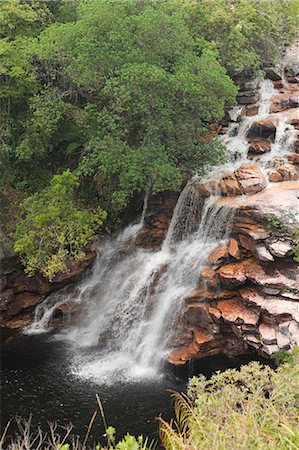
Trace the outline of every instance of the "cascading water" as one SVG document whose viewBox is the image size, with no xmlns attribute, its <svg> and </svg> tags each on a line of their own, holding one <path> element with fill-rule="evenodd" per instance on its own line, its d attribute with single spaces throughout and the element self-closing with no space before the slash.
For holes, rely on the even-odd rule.
<svg viewBox="0 0 299 450">
<path fill-rule="evenodd" d="M 66 325 L 61 334 L 80 347 L 96 345 L 100 352 L 96 359 L 81 364 L 75 363 L 75 371 L 81 376 L 87 376 L 109 382 L 114 377 L 130 378 L 158 373 L 161 362 L 169 350 L 168 347 L 175 322 L 185 295 L 196 287 L 200 267 L 204 264 L 210 251 L 223 239 L 227 238 L 232 220 L 232 210 L 227 207 L 215 205 L 213 198 L 204 203 L 191 181 L 182 192 L 173 215 L 166 238 L 161 250 L 156 252 L 139 249 L 134 245 L 135 236 L 140 228 L 140 224 L 128 227 L 117 239 L 107 241 L 100 249 L 91 275 L 78 286 L 74 292 L 65 296 L 63 292 L 49 296 L 36 310 L 36 321 L 26 332 L 35 333 L 45 331 L 50 324 L 51 317 L 57 307 L 64 303 L 80 303 L 84 316 L 79 325 Z M 194 222 L 199 221 L 200 211 L 201 215 L 200 225 L 194 230 Z"/>
<path fill-rule="evenodd" d="M 148 251 L 136 247 L 135 241 L 138 231 L 142 228 L 147 206 L 147 195 L 144 202 L 144 209 L 139 223 L 128 227 L 115 239 L 109 239 L 101 245 L 91 274 L 70 293 L 66 290 L 50 295 L 36 310 L 36 322 L 27 329 L 27 333 L 42 333 L 51 327 L 51 319 L 57 308 L 64 304 L 80 306 L 80 324 L 66 323 L 59 336 L 65 338 L 74 343 L 75 348 L 95 347 L 97 355 L 82 360 L 81 354 L 74 361 L 74 372 L 80 376 L 91 378 L 107 383 L 113 381 L 117 377 L 128 379 L 159 373 L 160 364 L 171 349 L 173 334 L 184 297 L 197 286 L 200 267 L 207 263 L 207 257 L 213 248 L 229 236 L 233 218 L 233 210 L 225 206 L 218 206 L 213 196 L 204 201 L 195 186 L 196 178 L 186 185 L 179 198 L 165 239 L 160 251 Z M 257 115 L 242 118 L 240 122 L 235 123 L 241 108 L 234 109 L 230 114 L 233 121 L 221 141 L 227 146 L 229 154 L 229 162 L 220 168 L 216 168 L 205 179 L 218 179 L 225 172 L 234 170 L 242 164 L 253 163 L 247 158 L 248 144 L 246 136 L 253 122 L 263 119 L 269 115 L 271 102 L 276 93 L 271 80 L 265 80 L 260 83 L 261 98 Z M 278 122 L 275 140 L 272 144 L 272 152 L 255 158 L 262 169 L 266 167 L 273 156 L 279 155 L 290 147 L 293 137 L 293 128 L 282 113 L 276 114 Z"/>
</svg>

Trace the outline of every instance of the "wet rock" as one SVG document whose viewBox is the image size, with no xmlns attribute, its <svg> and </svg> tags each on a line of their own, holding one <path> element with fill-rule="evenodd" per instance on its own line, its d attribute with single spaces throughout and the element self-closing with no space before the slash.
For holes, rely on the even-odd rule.
<svg viewBox="0 0 299 450">
<path fill-rule="evenodd" d="M 229 255 L 227 244 L 222 244 L 217 247 L 210 253 L 208 257 L 211 262 L 216 265 L 228 259 Z"/>
<path fill-rule="evenodd" d="M 217 274 L 215 270 L 209 266 L 206 266 L 201 270 L 200 277 L 205 285 L 210 288 L 214 290 L 217 286 Z"/>
<path fill-rule="evenodd" d="M 281 112 L 285 110 L 293 108 L 297 108 L 299 105 L 299 100 L 297 95 L 296 95 L 291 91 L 292 92 L 287 92 L 280 94 L 273 98 L 272 103 L 270 108 L 270 112 L 273 113 Z"/>
<path fill-rule="evenodd" d="M 241 254 L 238 243 L 236 239 L 230 238 L 228 242 L 227 248 L 228 252 L 229 255 L 238 260 L 239 259 L 241 258 Z"/>
<path fill-rule="evenodd" d="M 253 165 L 249 166 L 242 166 L 234 172 L 237 179 L 239 183 L 241 190 L 244 194 L 253 194 L 265 189 L 267 183 L 265 178 L 258 165 Z"/>
<path fill-rule="evenodd" d="M 231 173 L 226 173 L 221 179 L 219 185 L 221 191 L 223 195 L 231 196 L 240 195 L 242 194 L 238 181 L 235 175 Z"/>
<path fill-rule="evenodd" d="M 277 117 L 269 116 L 264 119 L 254 122 L 250 129 L 249 128 L 248 135 L 249 137 L 262 138 L 268 138 L 272 140 L 275 138 L 276 133 L 276 129 L 278 125 L 278 121 Z"/>
<path fill-rule="evenodd" d="M 276 168 L 287 163 L 287 162 L 286 158 L 282 157 L 274 157 L 267 163 L 266 167 L 269 168 Z"/>
<path fill-rule="evenodd" d="M 270 67 L 264 69 L 266 78 L 270 79 L 272 81 L 281 81 L 282 79 L 282 69 L 278 67 Z"/>
<path fill-rule="evenodd" d="M 237 96 L 237 100 L 240 105 L 247 105 L 254 104 L 260 100 L 260 93 L 256 91 L 252 90 L 253 91 L 239 92 Z"/>
<path fill-rule="evenodd" d="M 272 169 L 267 171 L 268 179 L 271 182 L 279 182 L 283 181 L 283 175 L 280 173 L 275 169 Z"/>
<path fill-rule="evenodd" d="M 295 153 L 289 153 L 287 159 L 288 157 L 288 162 L 291 164 L 295 165 L 299 165 L 299 154 Z"/>
<path fill-rule="evenodd" d="M 195 342 L 199 345 L 200 345 L 204 344 L 213 340 L 213 335 L 212 335 L 201 329 L 197 327 L 195 327 L 193 328 L 194 338 Z"/>
<path fill-rule="evenodd" d="M 256 155 L 264 154 L 264 153 L 272 151 L 271 150 L 271 144 L 269 140 L 265 139 L 260 139 L 255 141 L 250 144 L 248 150 L 248 154 L 249 156 Z"/>
<path fill-rule="evenodd" d="M 258 322 L 259 318 L 258 314 L 249 308 L 246 308 L 242 301 L 236 299 L 231 300 L 224 300 L 217 303 L 217 307 L 220 311 L 224 320 L 228 322 L 232 322 L 236 324 L 247 324 L 255 326 Z"/>
<path fill-rule="evenodd" d="M 194 185 L 200 196 L 204 198 L 210 197 L 210 196 L 215 194 L 217 190 L 218 186 L 218 182 L 214 180 L 209 181 L 204 183 L 197 183 Z"/>
<path fill-rule="evenodd" d="M 299 177 L 298 173 L 296 169 L 293 165 L 289 164 L 285 164 L 285 165 L 277 167 L 277 172 L 280 173 L 284 181 L 295 181 L 299 179 Z"/>
<path fill-rule="evenodd" d="M 246 110 L 245 112 L 246 116 L 253 116 L 258 114 L 259 106 L 259 104 L 258 103 L 254 103 L 246 106 Z"/>
</svg>

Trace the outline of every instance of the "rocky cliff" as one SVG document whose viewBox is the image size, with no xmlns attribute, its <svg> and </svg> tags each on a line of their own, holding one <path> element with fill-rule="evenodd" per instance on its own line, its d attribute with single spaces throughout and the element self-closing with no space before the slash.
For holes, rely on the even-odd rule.
<svg viewBox="0 0 299 450">
<path fill-rule="evenodd" d="M 191 359 L 224 353 L 230 357 L 254 351 L 266 357 L 279 349 L 288 349 L 299 343 L 299 281 L 298 266 L 293 259 L 297 230 L 299 226 L 298 212 L 299 166 L 299 130 L 298 101 L 299 85 L 298 47 L 296 43 L 286 54 L 282 66 L 265 69 L 266 81 L 254 78 L 251 73 L 240 79 L 239 106 L 233 111 L 220 132 L 221 138 L 230 151 L 230 161 L 226 166 L 214 171 L 202 182 L 194 181 L 192 189 L 196 191 L 198 200 L 191 219 L 198 225 L 202 208 L 207 198 L 219 206 L 226 206 L 232 211 L 234 218 L 228 241 L 223 242 L 206 257 L 206 264 L 198 274 L 198 287 L 183 298 L 183 306 L 171 345 L 174 349 L 168 358 L 171 363 L 180 365 Z M 1 295 L 0 300 L 1 324 L 9 328 L 21 328 L 33 321 L 35 307 L 50 293 L 79 280 L 94 260 L 96 253 L 96 244 L 87 250 L 85 260 L 70 267 L 68 273 L 55 277 L 52 283 L 39 276 L 29 278 L 24 274 L 20 265 L 12 255 L 2 255 Z M 144 249 L 159 250 L 165 237 L 178 196 L 175 192 L 165 192 L 150 199 L 143 227 L 137 235 L 133 245 Z M 163 274 L 162 266 L 153 279 L 152 291 Z M 176 238 L 180 239 L 184 234 L 183 226 Z M 57 310 L 66 315 L 61 302 Z M 149 299 L 154 305 L 157 299 L 150 294 Z"/>
</svg>

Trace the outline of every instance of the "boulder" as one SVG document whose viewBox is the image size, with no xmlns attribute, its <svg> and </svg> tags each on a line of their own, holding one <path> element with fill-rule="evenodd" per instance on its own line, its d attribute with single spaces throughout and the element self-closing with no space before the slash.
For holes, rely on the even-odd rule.
<svg viewBox="0 0 299 450">
<path fill-rule="evenodd" d="M 282 157 L 276 157 L 278 156 L 274 157 L 266 164 L 267 169 L 268 168 L 276 168 L 287 163 L 287 162 L 286 158 Z"/>
<path fill-rule="evenodd" d="M 215 194 L 217 190 L 218 186 L 218 182 L 216 180 L 212 180 L 204 183 L 196 183 L 194 186 L 195 188 L 198 192 L 200 196 L 201 197 L 205 198 L 210 197 L 210 196 Z"/>
<path fill-rule="evenodd" d="M 266 188 L 267 182 L 265 177 L 257 165 L 253 165 L 249 166 L 242 166 L 234 172 L 237 179 L 239 183 L 242 193 L 246 194 L 254 194 Z"/>
<path fill-rule="evenodd" d="M 205 285 L 209 288 L 214 289 L 217 287 L 217 274 L 215 270 L 211 267 L 209 266 L 207 266 L 203 268 L 200 273 L 200 277 Z"/>
<path fill-rule="evenodd" d="M 272 140 L 274 140 L 276 133 L 276 129 L 278 124 L 278 120 L 277 118 L 272 116 L 269 116 L 264 119 L 254 122 L 249 130 L 247 135 L 250 137 L 261 138 L 268 138 Z"/>
<path fill-rule="evenodd" d="M 219 184 L 220 189 L 223 195 L 232 196 L 241 195 L 241 190 L 238 181 L 236 177 L 233 173 L 227 173 L 222 176 L 222 177 Z"/>
<path fill-rule="evenodd" d="M 295 153 L 291 153 L 287 156 L 289 164 L 295 165 L 299 165 L 299 154 Z"/>
<path fill-rule="evenodd" d="M 299 177 L 298 173 L 296 169 L 293 165 L 289 164 L 285 164 L 285 165 L 277 167 L 277 172 L 280 173 L 284 181 L 295 181 L 299 179 Z"/>
<path fill-rule="evenodd" d="M 246 116 L 253 116 L 258 114 L 259 106 L 258 102 L 253 104 L 247 105 L 246 108 L 245 112 Z"/>
<path fill-rule="evenodd" d="M 266 78 L 270 79 L 272 81 L 281 81 L 282 79 L 282 69 L 279 67 L 269 67 L 264 69 Z"/>
<path fill-rule="evenodd" d="M 267 170 L 268 180 L 271 182 L 279 182 L 283 181 L 283 177 L 281 173 L 280 173 L 275 169 L 270 169 L 272 170 Z"/>
<path fill-rule="evenodd" d="M 292 91 L 290 92 L 285 92 L 274 97 L 270 108 L 270 112 L 273 113 L 281 112 L 285 110 L 293 108 L 297 108 L 299 105 L 299 100 L 297 95 L 295 95 Z"/>
<path fill-rule="evenodd" d="M 252 90 L 253 91 L 240 91 L 237 96 L 237 100 L 240 105 L 247 105 L 254 104 L 260 100 L 260 93 L 256 91 Z"/>
<path fill-rule="evenodd" d="M 256 140 L 249 145 L 248 152 L 248 156 L 254 155 L 258 155 L 266 153 L 271 151 L 271 144 L 269 140 L 265 139 L 258 139 L 260 140 Z"/>
</svg>

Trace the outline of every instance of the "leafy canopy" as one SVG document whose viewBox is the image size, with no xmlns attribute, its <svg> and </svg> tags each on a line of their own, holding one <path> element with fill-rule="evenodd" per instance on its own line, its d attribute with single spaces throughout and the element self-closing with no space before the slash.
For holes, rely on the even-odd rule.
<svg viewBox="0 0 299 450">
<path fill-rule="evenodd" d="M 61 175 L 55 175 L 51 181 L 50 186 L 43 191 L 26 199 L 22 205 L 26 216 L 19 223 L 16 229 L 14 250 L 20 255 L 22 261 L 26 267 L 25 271 L 29 276 L 38 271 L 51 280 L 58 271 L 65 272 L 68 268 L 67 264 L 70 259 L 78 261 L 85 257 L 84 248 L 92 238 L 94 234 L 101 226 L 107 215 L 102 209 L 93 212 L 78 208 L 74 201 L 74 190 L 79 185 L 77 177 L 68 170 Z"/>
</svg>

